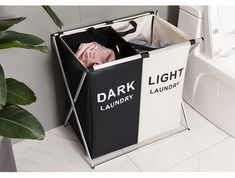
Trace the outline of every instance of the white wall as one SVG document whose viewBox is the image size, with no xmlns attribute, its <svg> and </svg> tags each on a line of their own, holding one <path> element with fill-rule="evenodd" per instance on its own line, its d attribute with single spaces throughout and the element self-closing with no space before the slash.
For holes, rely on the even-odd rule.
<svg viewBox="0 0 235 178">
<path fill-rule="evenodd" d="M 5 70 L 5 75 L 8 77 L 13 77 L 24 82 L 32 88 L 36 94 L 38 101 L 27 108 L 41 121 L 45 129 L 50 129 L 60 125 L 65 117 L 66 103 L 67 102 L 65 90 L 61 76 L 55 59 L 52 58 L 51 50 L 49 54 L 44 54 L 40 52 L 36 51 L 21 49 L 9 49 L 0 51 L 0 62 L 3 66 Z M 177 20 L 178 14 L 177 7 L 157 6 L 135 6 L 112 7 L 106 6 L 58 6 L 53 8 L 64 23 L 64 29 L 69 29 L 104 21 L 131 15 L 142 12 L 146 10 L 158 10 L 161 17 L 168 19 L 175 24 L 177 24 Z M 40 6 L 0 6 L 0 18 L 16 17 L 21 16 L 26 16 L 27 18 L 25 21 L 17 25 L 13 29 L 22 32 L 32 33 L 40 37 L 46 41 L 46 45 L 50 48 L 51 44 L 49 35 L 59 30 L 53 23 Z"/>
</svg>

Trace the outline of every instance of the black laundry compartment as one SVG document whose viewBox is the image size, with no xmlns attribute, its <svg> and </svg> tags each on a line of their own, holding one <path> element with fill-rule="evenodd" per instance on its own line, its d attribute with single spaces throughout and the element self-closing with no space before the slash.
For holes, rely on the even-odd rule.
<svg viewBox="0 0 235 178">
<path fill-rule="evenodd" d="M 156 12 L 152 11 L 133 16 L 76 29 L 56 33 L 51 36 L 56 50 L 59 63 L 65 82 L 66 87 L 71 101 L 71 109 L 67 118 L 75 131 L 80 138 L 86 150 L 92 159 L 106 154 L 153 138 L 159 135 L 178 129 L 180 125 L 180 120 L 183 86 L 186 67 L 189 50 L 192 44 L 185 33 L 163 19 L 162 20 Z M 87 68 L 77 59 L 75 54 L 78 48 L 81 43 L 88 43 L 94 41 L 113 50 L 117 60 Z M 140 35 L 145 36 L 149 43 L 159 40 L 170 39 L 171 45 L 158 49 L 145 50 L 139 53 L 129 41 L 131 39 Z"/>
<path fill-rule="evenodd" d="M 142 62 L 142 57 L 131 61 L 96 70 L 92 69 L 86 69 L 78 60 L 74 55 L 80 43 L 95 41 L 106 47 L 113 49 L 120 59 L 137 54 L 135 50 L 126 42 L 110 27 L 105 27 L 93 30 L 95 29 L 90 29 L 83 32 L 76 33 L 62 37 L 61 39 L 57 35 L 56 41 L 64 70 L 72 96 L 75 97 L 76 91 L 83 73 L 85 70 L 87 73 L 86 78 L 83 85 L 75 106 L 77 110 L 78 115 L 90 153 L 92 158 L 94 158 L 119 149 L 137 143 L 138 136 L 139 113 L 141 84 Z M 69 121 L 77 134 L 80 135 L 74 114 Z M 117 52 L 116 45 L 118 45 L 120 52 Z M 110 37 L 110 38 L 105 35 L 107 33 Z M 97 36 L 101 32 L 103 33 Z"/>
</svg>

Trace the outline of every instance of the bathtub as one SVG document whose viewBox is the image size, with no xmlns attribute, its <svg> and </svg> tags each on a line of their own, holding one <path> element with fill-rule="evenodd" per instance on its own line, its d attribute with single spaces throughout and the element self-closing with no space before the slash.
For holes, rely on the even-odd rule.
<svg viewBox="0 0 235 178">
<path fill-rule="evenodd" d="M 184 88 L 183 93 L 183 99 L 197 111 L 212 123 L 231 136 L 235 137 L 235 50 L 232 50 L 230 55 L 225 57 L 221 57 L 215 58 L 211 60 L 207 58 L 200 52 L 194 53 L 189 57 L 186 71 Z"/>
</svg>

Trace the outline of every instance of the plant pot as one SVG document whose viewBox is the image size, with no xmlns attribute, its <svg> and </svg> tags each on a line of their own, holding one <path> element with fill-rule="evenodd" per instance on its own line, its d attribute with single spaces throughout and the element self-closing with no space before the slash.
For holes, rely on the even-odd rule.
<svg viewBox="0 0 235 178">
<path fill-rule="evenodd" d="M 0 135 L 0 172 L 16 172 L 17 170 L 16 171 L 16 166 L 14 157 L 13 153 L 12 146 L 10 139 L 6 138 L 2 138 Z"/>
</svg>

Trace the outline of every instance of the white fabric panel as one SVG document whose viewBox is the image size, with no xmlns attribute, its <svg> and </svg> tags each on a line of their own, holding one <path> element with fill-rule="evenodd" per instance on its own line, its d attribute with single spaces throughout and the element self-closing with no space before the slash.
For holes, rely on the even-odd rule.
<svg viewBox="0 0 235 178">
<path fill-rule="evenodd" d="M 155 137 L 161 134 L 177 129 L 180 125 L 181 103 L 184 79 L 189 50 L 191 46 L 188 40 L 189 36 L 173 25 L 156 15 L 149 15 L 147 16 L 138 18 L 134 20 L 137 24 L 137 28 L 136 32 L 123 37 L 127 41 L 141 34 L 143 34 L 150 43 L 161 39 L 171 41 L 172 45 L 168 47 L 151 51 L 149 52 L 151 57 L 143 59 L 142 77 L 141 96 L 140 109 L 138 142 Z M 126 31 L 132 28 L 128 21 L 112 25 L 115 30 L 119 32 Z M 160 81 L 163 74 L 162 81 L 157 82 L 157 75 Z M 170 77 L 171 73 L 173 77 Z"/>
<path fill-rule="evenodd" d="M 162 39 L 166 39 L 170 41 L 174 44 L 184 42 L 189 39 L 188 35 L 186 34 L 176 27 L 163 19 L 156 15 L 150 15 L 142 17 L 133 20 L 137 23 L 137 29 L 135 33 L 129 34 L 123 38 L 127 41 L 141 34 L 143 34 L 150 44 L 151 41 L 155 42 L 154 41 Z M 133 28 L 129 22 L 130 21 L 126 21 L 124 22 L 119 22 L 112 25 L 112 26 L 117 32 L 121 32 L 129 30 L 129 29 Z"/>
<path fill-rule="evenodd" d="M 152 17 L 155 15 L 150 15 L 146 16 L 135 19 L 134 20 L 137 24 L 137 29 L 135 33 L 129 34 L 123 38 L 126 39 L 124 40 L 128 41 L 133 38 L 139 35 L 139 34 L 143 34 L 148 41 L 152 40 L 151 39 L 151 31 Z M 126 22 L 121 22 L 115 23 L 111 26 L 118 32 L 121 32 L 126 31 L 134 27 L 128 22 L 130 21 L 124 21 Z"/>
<path fill-rule="evenodd" d="M 152 51 L 150 51 L 150 57 L 143 59 L 142 77 L 141 96 L 140 109 L 138 142 L 155 137 L 161 134 L 177 129 L 180 125 L 181 103 L 184 79 L 189 50 L 191 46 L 188 40 L 189 40 L 189 36 L 173 25 L 156 15 L 150 15 L 138 18 L 133 20 L 137 23 L 137 28 L 136 32 L 123 37 L 127 41 L 141 34 L 145 36 L 149 43 L 162 39 L 163 40 L 168 40 L 172 42 L 172 46 Z M 111 25 L 118 32 L 126 31 L 132 28 L 129 21 Z M 164 82 L 156 82 L 158 74 L 160 76 L 164 75 Z M 173 75 L 170 81 L 170 75 L 176 72 L 176 79 Z M 168 87 L 168 89 L 161 92 L 162 88 Z M 151 76 L 151 86 L 149 84 Z M 167 75 L 169 80 L 166 81 Z M 155 92 L 157 88 L 158 92 Z"/>
<path fill-rule="evenodd" d="M 139 125 L 139 129 L 138 142 L 151 138 L 172 130 L 177 129 L 180 125 L 181 100 L 182 96 L 183 85 L 186 66 L 190 44 L 189 42 L 179 44 L 175 45 L 165 48 L 157 50 L 151 51 L 149 58 L 144 58 L 143 63 L 141 94 L 140 114 Z M 159 81 L 159 83 L 156 82 L 158 74 L 161 76 L 165 74 L 163 82 Z M 168 87 L 168 89 L 161 92 L 152 93 L 157 90 L 160 91 L 162 87 Z M 170 71 L 174 75 L 176 70 L 176 77 L 172 76 L 170 81 Z M 181 75 L 179 70 L 183 68 Z M 171 85 L 172 89 L 169 89 Z M 152 85 L 148 84 L 151 83 Z"/>
<path fill-rule="evenodd" d="M 186 34 L 176 27 L 158 16 L 156 16 L 154 17 L 153 34 L 153 40 L 160 39 L 167 39 L 173 43 L 174 44 L 176 44 L 184 42 L 189 39 L 188 35 Z"/>
</svg>

